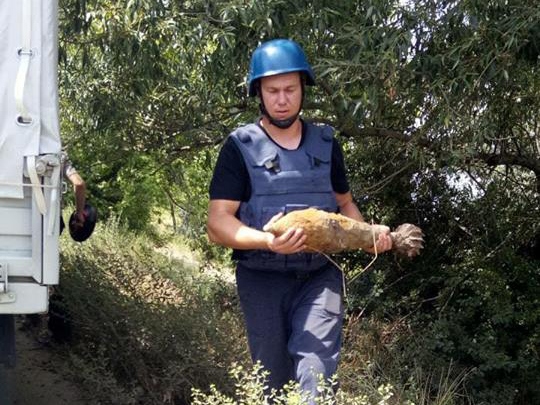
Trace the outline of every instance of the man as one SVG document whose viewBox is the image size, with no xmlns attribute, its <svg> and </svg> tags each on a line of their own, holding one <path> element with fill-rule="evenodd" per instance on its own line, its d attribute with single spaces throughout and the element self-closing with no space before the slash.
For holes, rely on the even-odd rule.
<svg viewBox="0 0 540 405">
<path fill-rule="evenodd" d="M 343 316 L 342 293 L 342 274 L 324 255 L 303 253 L 306 239 L 302 229 L 290 229 L 278 238 L 265 230 L 265 226 L 290 211 L 311 206 L 363 220 L 349 190 L 342 153 L 330 127 L 311 124 L 300 119 L 305 85 L 315 85 L 313 72 L 298 44 L 291 40 L 277 39 L 262 44 L 253 52 L 248 79 L 249 96 L 259 96 L 262 115 L 255 123 L 239 128 L 229 136 L 220 153 L 210 187 L 210 199 L 208 217 L 208 234 L 211 241 L 233 249 L 233 259 L 237 261 L 236 277 L 239 296 L 245 319 L 251 355 L 254 361 L 260 361 L 269 373 L 269 387 L 278 389 L 291 380 L 297 380 L 303 390 L 315 396 L 319 376 L 330 378 L 336 371 L 341 343 L 341 332 Z M 392 249 L 389 228 L 376 243 L 377 253 Z"/>
</svg>

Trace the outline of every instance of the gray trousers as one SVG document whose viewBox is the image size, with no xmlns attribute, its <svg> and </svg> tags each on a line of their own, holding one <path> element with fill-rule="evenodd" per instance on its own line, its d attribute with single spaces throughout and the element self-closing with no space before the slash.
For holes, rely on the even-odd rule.
<svg viewBox="0 0 540 405">
<path fill-rule="evenodd" d="M 236 274 L 238 291 L 246 325 L 251 355 L 254 362 L 259 361 L 270 374 L 268 383 L 270 388 L 280 389 L 291 380 L 299 382 L 301 389 L 316 396 L 318 380 L 321 374 L 326 380 L 336 372 L 341 345 L 341 334 L 343 321 L 342 272 L 330 264 L 319 270 L 306 274 L 299 274 L 294 272 L 262 271 L 244 268 L 239 263 Z"/>
</svg>

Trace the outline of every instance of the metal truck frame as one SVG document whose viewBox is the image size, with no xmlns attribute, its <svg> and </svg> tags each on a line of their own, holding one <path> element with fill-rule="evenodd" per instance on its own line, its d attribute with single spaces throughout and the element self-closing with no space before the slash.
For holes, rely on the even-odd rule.
<svg viewBox="0 0 540 405">
<path fill-rule="evenodd" d="M 1 379 L 1 372 L 6 367 L 15 367 L 14 315 L 48 312 L 49 287 L 59 283 L 59 228 L 61 189 L 61 145 L 59 132 L 57 70 L 58 5 L 56 0 L 0 0 L 0 90 L 1 94 L 0 121 L 0 404 L 6 403 L 6 384 Z"/>
</svg>

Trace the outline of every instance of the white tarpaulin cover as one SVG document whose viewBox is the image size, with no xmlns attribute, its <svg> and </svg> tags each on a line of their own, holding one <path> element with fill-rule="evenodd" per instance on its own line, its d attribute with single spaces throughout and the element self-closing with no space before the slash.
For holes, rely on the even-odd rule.
<svg viewBox="0 0 540 405">
<path fill-rule="evenodd" d="M 25 163 L 25 158 L 47 153 L 59 153 L 61 148 L 58 117 L 57 64 L 58 10 L 57 0 L 0 0 L 0 181 L 0 198 L 23 198 L 23 170 Z"/>
</svg>

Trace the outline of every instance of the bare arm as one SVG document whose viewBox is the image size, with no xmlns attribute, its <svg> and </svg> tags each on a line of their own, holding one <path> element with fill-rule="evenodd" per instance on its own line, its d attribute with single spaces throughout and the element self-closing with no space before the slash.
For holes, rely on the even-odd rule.
<svg viewBox="0 0 540 405">
<path fill-rule="evenodd" d="M 287 254 L 299 252 L 305 248 L 304 244 L 306 237 L 301 229 L 290 229 L 282 235 L 276 238 L 272 233 L 258 230 L 247 226 L 237 219 L 235 215 L 240 205 L 240 201 L 224 200 L 211 200 L 209 206 L 208 214 L 207 231 L 209 239 L 214 243 L 231 248 L 240 249 L 262 249 L 271 250 L 278 253 Z M 270 222 L 277 220 L 279 216 L 275 216 Z"/>
<path fill-rule="evenodd" d="M 348 192 L 343 194 L 335 193 L 336 200 L 338 204 L 339 208 L 341 214 L 358 221 L 365 222 L 365 221 L 357 206 L 354 202 L 351 192 Z"/>
<path fill-rule="evenodd" d="M 343 194 L 335 193 L 335 195 L 340 211 L 340 213 L 350 218 L 363 222 L 365 221 L 356 204 L 354 203 L 351 192 L 348 192 Z M 386 251 L 392 249 L 392 241 L 390 237 L 390 229 L 383 225 L 376 225 L 382 227 L 383 231 L 376 242 L 377 253 L 381 253 Z M 375 247 L 370 249 L 364 249 L 365 251 L 375 254 Z"/>
<path fill-rule="evenodd" d="M 75 203 L 76 211 L 79 222 L 84 223 L 85 218 L 84 215 L 84 210 L 86 199 L 86 185 L 84 181 L 80 175 L 75 171 L 68 175 L 68 180 L 72 183 L 75 197 Z"/>
</svg>

